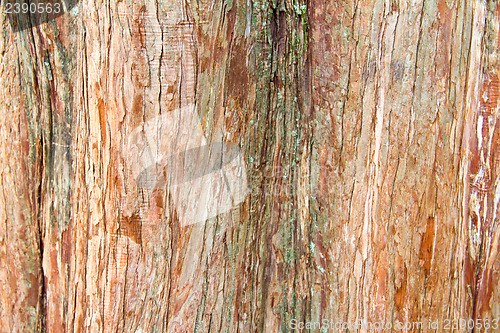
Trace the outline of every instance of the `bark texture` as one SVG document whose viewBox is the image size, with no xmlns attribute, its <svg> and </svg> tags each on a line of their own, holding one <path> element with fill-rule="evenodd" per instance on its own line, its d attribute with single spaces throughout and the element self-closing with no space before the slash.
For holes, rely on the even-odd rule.
<svg viewBox="0 0 500 333">
<path fill-rule="evenodd" d="M 348 1 L 312 0 L 201 0 L 117 1 L 82 0 L 63 15 L 29 29 L 18 29 L 16 20 L 0 13 L 0 331 L 5 332 L 112 332 L 293 332 L 292 320 L 299 322 L 423 322 L 422 332 L 441 332 L 446 319 L 500 319 L 500 112 L 498 104 L 500 69 L 500 6 L 496 1 L 422 0 L 408 1 L 382 0 Z M 200 146 L 223 142 L 239 148 L 244 162 L 244 201 L 202 223 L 184 223 L 194 209 L 181 207 L 169 183 L 144 187 L 138 179 L 152 162 Z M 187 184 L 180 194 L 191 192 L 206 200 L 204 190 Z M 382 331 L 360 326 L 349 331 Z M 427 326 L 437 319 L 441 328 Z M 204 164 L 195 159 L 187 164 Z"/>
</svg>

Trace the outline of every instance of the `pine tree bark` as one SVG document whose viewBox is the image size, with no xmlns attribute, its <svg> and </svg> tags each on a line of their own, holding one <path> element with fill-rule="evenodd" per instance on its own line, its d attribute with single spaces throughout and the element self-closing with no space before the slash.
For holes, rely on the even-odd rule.
<svg viewBox="0 0 500 333">
<path fill-rule="evenodd" d="M 350 323 L 354 332 L 384 331 L 374 323 L 414 332 L 440 332 L 449 319 L 452 331 L 471 331 L 470 327 L 452 327 L 455 320 L 476 320 L 500 321 L 500 228 L 500 138 L 499 87 L 500 5 L 494 1 L 418 0 L 413 2 L 376 0 L 335 2 L 325 0 L 133 1 L 82 0 L 67 6 L 64 14 L 22 29 L 18 20 L 1 11 L 0 66 L 0 332 L 122 331 L 127 332 L 265 332 L 305 330 L 319 331 L 319 326 Z M 197 207 L 180 208 L 180 200 L 194 196 L 204 201 L 208 189 L 187 183 L 173 187 L 154 164 L 178 153 L 195 169 L 204 153 L 196 148 L 217 143 L 236 149 L 244 162 L 243 196 L 231 209 L 192 224 Z"/>
</svg>

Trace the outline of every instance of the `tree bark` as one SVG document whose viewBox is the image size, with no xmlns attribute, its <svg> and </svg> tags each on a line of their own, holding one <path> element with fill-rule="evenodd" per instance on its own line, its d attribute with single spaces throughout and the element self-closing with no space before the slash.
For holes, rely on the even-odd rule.
<svg viewBox="0 0 500 333">
<path fill-rule="evenodd" d="M 0 296 L 0 331 L 247 332 L 283 332 L 326 328 L 356 332 L 384 331 L 379 324 L 400 331 L 442 332 L 448 322 L 451 332 L 484 331 L 476 325 L 480 318 L 500 327 L 500 228 L 500 132 L 499 93 L 500 5 L 494 1 L 418 0 L 413 2 L 376 0 L 336 2 L 324 0 L 132 1 L 82 0 L 67 6 L 65 14 L 23 28 L 23 20 L 7 15 L 2 4 L 0 43 Z"/>
</svg>

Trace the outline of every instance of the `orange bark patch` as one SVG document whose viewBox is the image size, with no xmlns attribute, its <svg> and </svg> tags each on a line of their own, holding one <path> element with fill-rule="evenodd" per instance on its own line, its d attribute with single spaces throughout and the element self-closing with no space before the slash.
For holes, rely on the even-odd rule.
<svg viewBox="0 0 500 333">
<path fill-rule="evenodd" d="M 121 235 L 127 236 L 133 241 L 138 244 L 142 244 L 142 224 L 141 219 L 138 213 L 134 212 L 130 217 L 126 216 L 122 216 L 120 223 L 120 229 Z"/>
<path fill-rule="evenodd" d="M 420 261 L 425 273 L 426 277 L 430 275 L 431 265 L 433 254 L 433 246 L 434 242 L 435 232 L 434 225 L 435 227 L 435 221 L 434 217 L 429 217 L 427 223 L 426 230 L 423 236 L 421 244 L 419 253 L 419 257 Z"/>
<path fill-rule="evenodd" d="M 493 280 L 492 271 L 487 268 L 482 277 L 481 282 L 481 287 L 479 291 L 477 299 L 478 309 L 478 313 L 476 314 L 476 318 L 481 318 L 486 316 L 491 310 L 490 302 L 494 288 L 497 286 Z"/>
<path fill-rule="evenodd" d="M 405 264 L 403 267 L 403 277 L 401 281 L 401 285 L 398 289 L 397 287 L 394 299 L 396 304 L 397 309 L 402 309 L 405 303 L 405 299 L 407 298 L 407 269 Z"/>
<path fill-rule="evenodd" d="M 492 74 L 488 74 L 483 82 L 482 88 L 480 96 L 481 100 L 481 111 L 485 111 L 488 114 L 493 114 L 495 111 L 498 104 L 499 90 L 499 79 L 498 75 Z"/>
<path fill-rule="evenodd" d="M 106 142 L 107 139 L 106 134 L 106 127 L 105 110 L 105 106 L 104 101 L 100 98 L 99 97 L 98 104 L 99 118 L 102 136 L 103 141 Z"/>
<path fill-rule="evenodd" d="M 231 58 L 228 73 L 227 90 L 229 95 L 233 97 L 241 102 L 245 101 L 248 95 L 249 78 L 248 77 L 248 69 L 246 63 L 246 48 L 243 42 L 237 42 L 233 47 L 231 53 Z"/>
</svg>

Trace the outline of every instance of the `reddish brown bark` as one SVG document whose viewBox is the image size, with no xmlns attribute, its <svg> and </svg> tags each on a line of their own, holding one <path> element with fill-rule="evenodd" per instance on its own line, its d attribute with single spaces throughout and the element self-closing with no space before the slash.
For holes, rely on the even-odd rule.
<svg viewBox="0 0 500 333">
<path fill-rule="evenodd" d="M 83 0 L 69 12 L 41 25 L 17 31 L 1 13 L 0 66 L 0 296 L 0 331 L 99 331 L 152 332 L 231 331 L 256 332 L 293 331 L 302 324 L 327 323 L 423 323 L 422 331 L 443 331 L 446 320 L 499 319 L 499 205 L 500 201 L 498 100 L 499 84 L 500 7 L 492 1 L 418 1 L 411 5 L 404 2 L 260 1 L 115 2 Z M 216 146 L 232 158 L 212 158 Z M 381 331 L 361 324 L 350 331 Z M 439 328 L 428 325 L 438 320 Z"/>
</svg>

